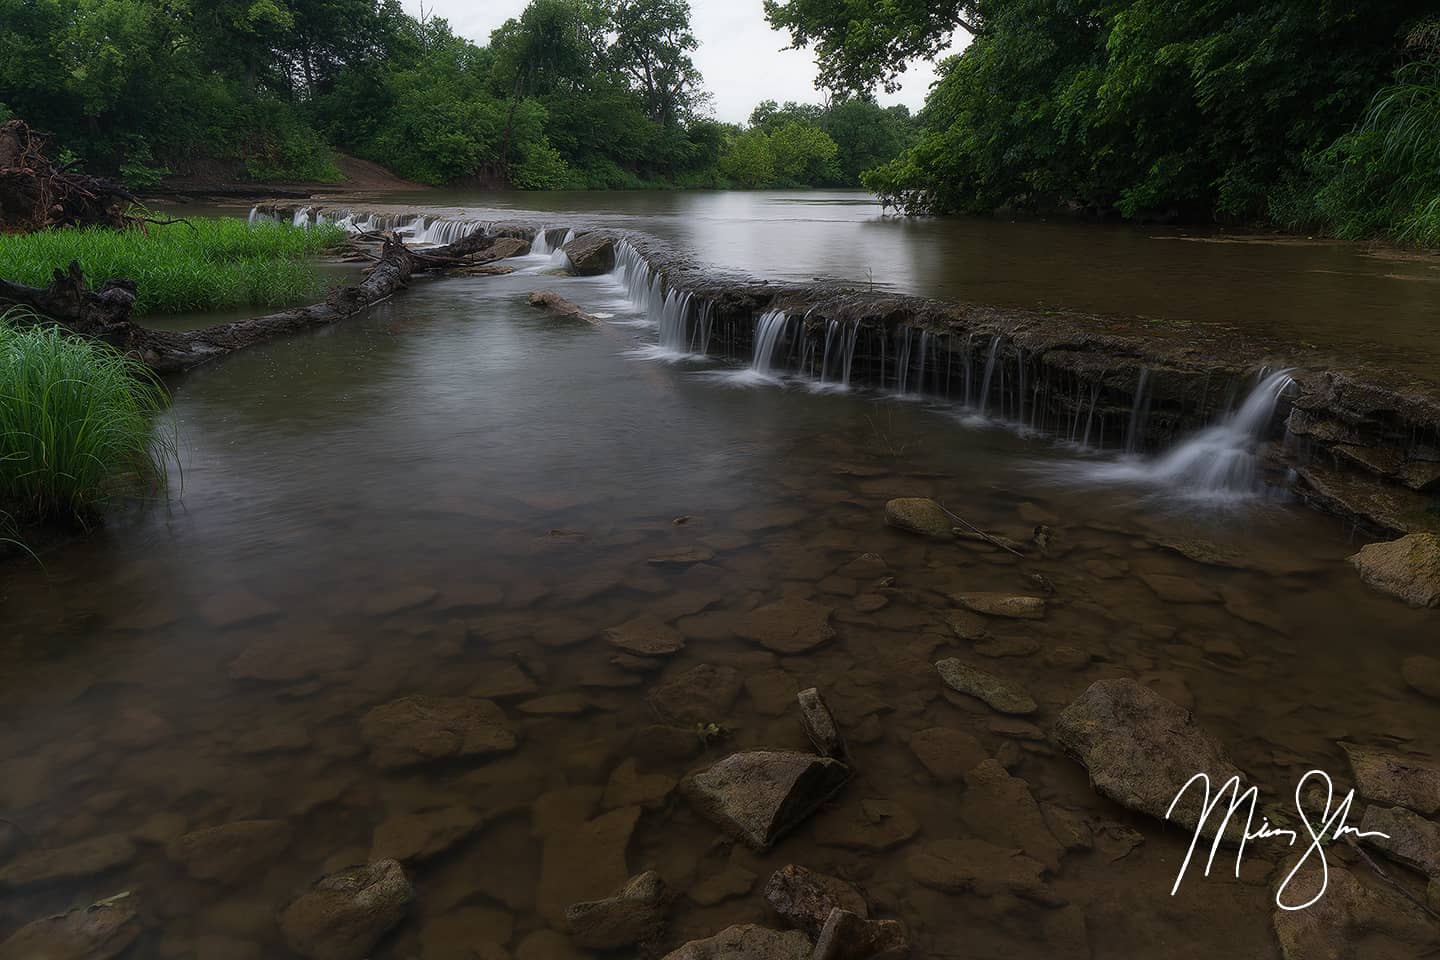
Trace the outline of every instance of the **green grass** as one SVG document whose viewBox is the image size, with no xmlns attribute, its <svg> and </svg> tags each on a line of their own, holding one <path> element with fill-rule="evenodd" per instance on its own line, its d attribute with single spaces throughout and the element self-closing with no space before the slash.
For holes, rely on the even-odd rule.
<svg viewBox="0 0 1440 960">
<path fill-rule="evenodd" d="M 252 226 L 237 218 L 196 219 L 189 222 L 121 231 L 94 228 L 52 230 L 23 235 L 0 235 L 0 278 L 33 286 L 48 285 L 53 270 L 78 260 L 93 288 L 108 279 L 129 278 L 138 284 L 137 314 L 185 313 L 228 308 L 289 306 L 321 295 L 326 283 L 308 258 L 342 244 L 346 233 L 330 224 L 307 229 L 265 222 Z"/>
<path fill-rule="evenodd" d="M 168 406 L 169 393 L 149 369 L 111 347 L 72 336 L 54 326 L 13 323 L 19 312 L 0 313 L 0 517 L 10 515 L 21 523 L 47 521 L 93 523 L 116 498 L 149 495 L 164 489 L 167 463 L 176 456 L 175 439 L 156 427 L 154 417 Z"/>
</svg>

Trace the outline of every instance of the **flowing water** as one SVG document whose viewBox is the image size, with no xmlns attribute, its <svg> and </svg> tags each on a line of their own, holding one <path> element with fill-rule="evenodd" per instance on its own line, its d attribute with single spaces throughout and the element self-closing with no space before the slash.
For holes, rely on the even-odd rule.
<svg viewBox="0 0 1440 960">
<path fill-rule="evenodd" d="M 712 334 L 704 312 L 667 293 L 626 250 L 614 276 L 558 278 L 549 240 L 507 275 L 422 282 L 369 314 L 315 334 L 260 346 L 190 375 L 175 387 L 183 460 L 170 503 L 132 512 L 90 538 L 4 568 L 0 597 L 0 857 L 124 836 L 118 852 L 0 897 L 0 937 L 31 918 L 132 890 L 148 925 L 136 957 L 287 957 L 276 913 L 318 875 L 386 851 L 397 817 L 441 811 L 451 829 L 408 864 L 417 900 L 375 958 L 575 957 L 553 941 L 568 901 L 607 894 L 627 875 L 654 868 L 672 889 L 667 946 L 741 922 L 775 923 L 761 895 L 770 872 L 794 862 L 853 880 L 879 915 L 905 921 L 919 958 L 1278 957 L 1270 925 L 1274 851 L 1169 892 L 1188 837 L 1100 798 L 1043 736 L 1059 711 L 1098 678 L 1135 677 L 1195 712 L 1267 796 L 1281 803 L 1311 767 L 1350 780 L 1338 740 L 1429 750 L 1440 706 L 1406 689 L 1399 664 L 1434 647 L 1435 618 L 1365 588 L 1343 560 L 1358 544 L 1344 524 L 1260 494 L 1252 477 L 1254 434 L 1285 389 L 1284 373 L 1263 378 L 1210 428 L 1161 458 L 1110 459 L 1078 446 L 1093 424 L 1068 425 L 1076 445 L 993 421 L 1030 422 L 1023 383 L 1004 410 L 983 410 L 1006 373 L 981 341 L 943 404 L 913 395 L 940 375 L 931 340 L 905 337 L 901 380 L 880 392 L 851 386 L 854 327 L 828 329 L 819 356 L 791 356 L 793 316 L 763 316 L 748 367 L 698 360 Z M 847 737 L 858 776 L 836 800 L 765 854 L 731 844 L 672 791 L 671 781 L 740 747 L 805 747 L 793 693 L 820 687 Z M 1008 802 L 921 762 L 922 730 L 960 730 L 1022 780 L 1070 848 L 1050 869 L 1043 903 L 989 887 L 945 893 L 916 881 L 911 859 L 938 841 L 966 837 L 1029 850 L 1037 841 Z M 493 696 L 519 744 L 500 757 L 388 770 L 374 764 L 363 720 L 374 707 L 412 696 Z M 932 496 L 976 526 L 1023 541 L 1038 523 L 1055 530 L 1051 553 L 1022 560 L 983 544 L 922 539 L 884 525 L 884 502 L 898 496 Z M 215 878 L 190 875 L 172 843 L 186 832 L 254 818 L 283 822 L 276 848 Z M 745 638 L 752 610 L 799 598 L 830 609 L 835 638 L 804 654 L 778 655 Z M 931 663 L 954 655 L 1030 692 L 1040 711 L 1022 723 L 944 689 Z M 956 592 L 1035 593 L 1050 585 L 1055 592 L 1045 621 L 988 620 L 978 640 L 950 598 Z M 669 624 L 686 645 L 658 666 L 616 662 L 603 631 L 639 617 Z M 696 685 L 682 720 L 661 714 L 649 696 L 702 663 L 735 671 L 738 685 Z M 559 321 L 526 305 L 534 289 L 554 289 L 605 320 L 597 325 Z M 634 830 L 598 843 L 577 825 L 638 803 Z M 728 736 L 703 745 L 695 723 L 720 725 Z M 1192 485 L 1232 495 L 1196 502 Z"/>
</svg>

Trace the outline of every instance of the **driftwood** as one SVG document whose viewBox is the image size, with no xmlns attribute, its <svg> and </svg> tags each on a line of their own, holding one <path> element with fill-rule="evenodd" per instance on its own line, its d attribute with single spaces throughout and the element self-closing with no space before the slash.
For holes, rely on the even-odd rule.
<svg viewBox="0 0 1440 960">
<path fill-rule="evenodd" d="M 180 372 L 270 339 L 338 322 L 363 311 L 403 288 L 414 274 L 433 269 L 440 270 L 478 261 L 513 248 L 513 241 L 495 238 L 480 230 L 456 242 L 420 253 L 410 250 L 393 234 L 380 236 L 381 250 L 364 282 L 335 290 L 322 303 L 191 331 L 166 331 L 145 327 L 129 319 L 136 297 L 135 283 L 124 279 L 106 280 L 97 291 L 89 288 L 78 264 L 72 262 L 67 271 L 56 270 L 51 284 L 43 289 L 0 281 L 0 303 L 24 306 L 78 334 L 108 343 L 133 355 L 160 374 Z"/>
<path fill-rule="evenodd" d="M 55 226 L 101 226 L 121 228 L 151 221 L 126 213 L 136 199 L 120 182 L 90 176 L 55 164 L 45 155 L 43 139 L 34 133 L 19 119 L 0 124 L 0 232 L 29 232 Z"/>
</svg>

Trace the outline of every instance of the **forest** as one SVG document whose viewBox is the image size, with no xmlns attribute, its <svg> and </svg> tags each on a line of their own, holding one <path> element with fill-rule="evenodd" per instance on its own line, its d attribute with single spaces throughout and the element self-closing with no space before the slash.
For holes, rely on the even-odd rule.
<svg viewBox="0 0 1440 960">
<path fill-rule="evenodd" d="M 707 94 L 691 56 L 697 45 L 685 0 L 537 0 L 494 32 L 484 47 L 456 35 L 444 18 L 411 16 L 394 0 L 0 0 L 0 118 L 19 116 L 67 151 L 67 158 L 144 188 L 172 175 L 212 180 L 325 182 L 339 179 L 330 148 L 374 161 L 415 182 L 537 189 L 605 189 L 664 186 L 699 187 L 859 186 L 859 173 L 898 154 L 916 135 L 912 117 L 904 107 L 884 109 L 864 94 L 830 99 L 826 106 L 762 103 L 746 128 L 716 121 L 707 113 Z"/>
<path fill-rule="evenodd" d="M 1440 27 L 1433 0 L 1204 0 L 952 0 L 874 5 L 862 0 L 766 0 L 770 23 L 817 52 L 821 84 L 838 94 L 892 85 L 907 63 L 941 52 L 957 30 L 972 37 L 962 54 L 948 58 L 919 118 L 924 133 L 902 156 L 866 173 L 865 186 L 911 213 L 1069 212 L 1137 220 L 1270 224 L 1355 238 L 1380 235 L 1413 245 L 1440 246 Z"/>
</svg>

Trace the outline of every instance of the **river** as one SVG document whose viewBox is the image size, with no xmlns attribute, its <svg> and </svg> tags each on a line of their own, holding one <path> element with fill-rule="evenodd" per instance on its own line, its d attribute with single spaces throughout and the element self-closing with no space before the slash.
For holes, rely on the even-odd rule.
<svg viewBox="0 0 1440 960">
<path fill-rule="evenodd" d="M 137 957 L 286 957 L 276 913 L 318 875 L 394 849 L 396 824 L 440 823 L 407 863 L 417 900 L 375 958 L 584 957 L 556 939 L 568 901 L 607 894 L 627 875 L 655 868 L 675 895 L 663 944 L 672 946 L 740 922 L 775 923 L 761 895 L 771 872 L 793 862 L 849 879 L 862 889 L 875 915 L 904 920 L 918 957 L 1096 958 L 1278 956 L 1271 925 L 1274 860 L 1259 854 L 1240 878 L 1194 879 L 1169 896 L 1188 836 L 1101 798 L 1044 736 L 1058 713 L 1096 680 L 1132 676 L 1193 711 L 1267 796 L 1283 798 L 1311 767 L 1350 780 L 1339 742 L 1428 744 L 1440 707 L 1406 688 L 1401 661 L 1434 650 L 1435 618 L 1364 587 L 1344 559 L 1362 542 L 1342 523 L 1258 490 L 1199 501 L 1166 488 L 1100 479 L 1113 460 L 934 401 L 736 377 L 727 364 L 655 362 L 655 330 L 613 277 L 557 277 L 545 256 L 529 256 L 514 274 L 424 281 L 369 314 L 317 334 L 263 345 L 186 376 L 174 389 L 182 452 L 169 501 L 132 511 L 89 538 L 4 569 L 0 781 L 0 854 L 66 847 L 48 881 L 13 885 L 0 902 L 0 933 L 47 913 L 132 890 L 146 922 Z M 1022 304 L 1046 303 L 1330 337 L 1335 348 L 1440 315 L 1435 266 L 1376 261 L 1351 246 L 1184 242 L 1167 232 L 1044 224 L 909 224 L 881 219 L 854 194 L 628 194 L 521 198 L 670 237 L 713 263 L 779 278 L 868 277 L 916 292 Z M 818 685 L 848 738 L 857 776 L 832 803 L 765 854 L 728 843 L 671 788 L 686 773 L 742 747 L 808 748 L 792 696 Z M 974 738 L 973 759 L 997 757 L 1070 847 L 1047 872 L 1043 902 L 986 886 L 946 893 L 917 879 L 915 857 L 943 841 L 979 839 L 1045 857 L 1051 845 L 984 785 L 966 786 L 923 748 L 937 729 Z M 494 698 L 518 746 L 496 757 L 392 769 L 377 764 L 372 709 L 407 696 Z M 884 525 L 887 499 L 932 496 L 976 526 L 1023 542 L 1038 523 L 1055 531 L 1050 553 L 1021 560 L 983 543 L 926 540 Z M 753 610 L 801 601 L 828 610 L 834 638 L 808 651 L 777 653 L 746 638 Z M 1032 695 L 1039 713 L 1017 722 L 943 687 L 932 662 L 955 655 Z M 617 662 L 604 631 L 640 618 L 665 623 L 685 644 L 661 663 Z M 957 618 L 955 592 L 1040 593 L 1054 587 L 1043 621 Z M 176 838 L 199 829 L 261 819 L 264 844 L 189 856 Z M 525 303 L 536 289 L 553 289 L 604 319 L 599 325 L 561 321 Z M 638 805 L 635 825 L 597 840 L 580 825 Z M 1422 371 L 1425 338 L 1411 334 L 1394 351 Z M 721 739 L 702 745 L 696 723 L 721 726 Z M 1410 956 L 1379 940 L 1365 956 Z"/>
</svg>

